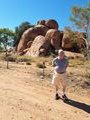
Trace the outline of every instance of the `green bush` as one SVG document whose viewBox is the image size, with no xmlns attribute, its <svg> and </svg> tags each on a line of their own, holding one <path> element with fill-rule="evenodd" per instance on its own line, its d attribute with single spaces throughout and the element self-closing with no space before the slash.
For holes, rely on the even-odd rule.
<svg viewBox="0 0 90 120">
<path fill-rule="evenodd" d="M 26 65 L 31 65 L 31 62 L 26 62 Z"/>
<path fill-rule="evenodd" d="M 46 68 L 46 66 L 42 63 L 37 63 L 37 67 L 40 68 Z"/>
<path fill-rule="evenodd" d="M 5 55 L 1 53 L 0 54 L 0 60 L 4 60 Z"/>
<path fill-rule="evenodd" d="M 17 56 L 16 58 L 17 62 L 31 62 L 32 61 L 31 57 L 25 56 Z"/>
<path fill-rule="evenodd" d="M 8 61 L 12 62 L 16 62 L 16 58 L 11 56 L 7 57 L 5 57 L 5 60 Z"/>
</svg>

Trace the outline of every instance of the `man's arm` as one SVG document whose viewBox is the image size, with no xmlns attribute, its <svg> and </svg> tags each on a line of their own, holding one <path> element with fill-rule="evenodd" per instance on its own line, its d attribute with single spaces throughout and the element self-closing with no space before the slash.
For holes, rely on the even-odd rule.
<svg viewBox="0 0 90 120">
<path fill-rule="evenodd" d="M 52 62 L 52 66 L 55 67 L 56 65 L 56 57 Z"/>
<path fill-rule="evenodd" d="M 67 56 L 66 59 L 66 69 L 69 65 L 69 62 Z"/>
</svg>

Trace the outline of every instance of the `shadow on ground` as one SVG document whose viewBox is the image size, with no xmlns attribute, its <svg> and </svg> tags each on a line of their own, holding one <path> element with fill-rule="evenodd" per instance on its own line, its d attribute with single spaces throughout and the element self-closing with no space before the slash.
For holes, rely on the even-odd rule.
<svg viewBox="0 0 90 120">
<path fill-rule="evenodd" d="M 69 105 L 73 106 L 86 112 L 90 114 L 90 105 L 83 103 L 70 99 L 67 101 L 64 100 L 65 103 Z"/>
</svg>

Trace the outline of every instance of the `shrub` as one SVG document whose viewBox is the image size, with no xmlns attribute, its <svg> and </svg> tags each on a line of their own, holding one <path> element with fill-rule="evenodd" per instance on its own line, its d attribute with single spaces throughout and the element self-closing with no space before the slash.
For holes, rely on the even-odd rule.
<svg viewBox="0 0 90 120">
<path fill-rule="evenodd" d="M 16 61 L 16 58 L 11 56 L 7 57 L 5 57 L 6 62 L 7 61 L 14 62 Z"/>
<path fill-rule="evenodd" d="M 31 62 L 26 62 L 26 65 L 31 65 Z"/>
<path fill-rule="evenodd" d="M 32 60 L 30 57 L 26 56 L 17 56 L 16 59 L 18 62 L 31 62 Z"/>
<path fill-rule="evenodd" d="M 5 55 L 1 53 L 0 54 L 0 60 L 4 60 L 5 59 Z"/>
<path fill-rule="evenodd" d="M 40 68 L 46 68 L 46 66 L 42 63 L 37 63 L 37 67 Z"/>
</svg>

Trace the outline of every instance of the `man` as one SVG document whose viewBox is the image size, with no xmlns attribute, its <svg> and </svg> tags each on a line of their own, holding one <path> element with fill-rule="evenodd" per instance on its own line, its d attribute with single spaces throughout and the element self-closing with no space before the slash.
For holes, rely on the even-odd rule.
<svg viewBox="0 0 90 120">
<path fill-rule="evenodd" d="M 53 60 L 54 72 L 53 79 L 52 80 L 52 84 L 54 84 L 55 90 L 55 100 L 58 100 L 59 99 L 59 95 L 58 92 L 60 83 L 61 83 L 63 90 L 62 89 L 63 94 L 62 92 L 62 97 L 64 100 L 68 100 L 67 96 L 66 95 L 66 89 L 67 85 L 66 80 L 66 71 L 68 64 L 68 60 L 66 56 L 65 55 L 64 51 L 61 49 L 58 51 L 58 57 L 57 57 Z"/>
</svg>

